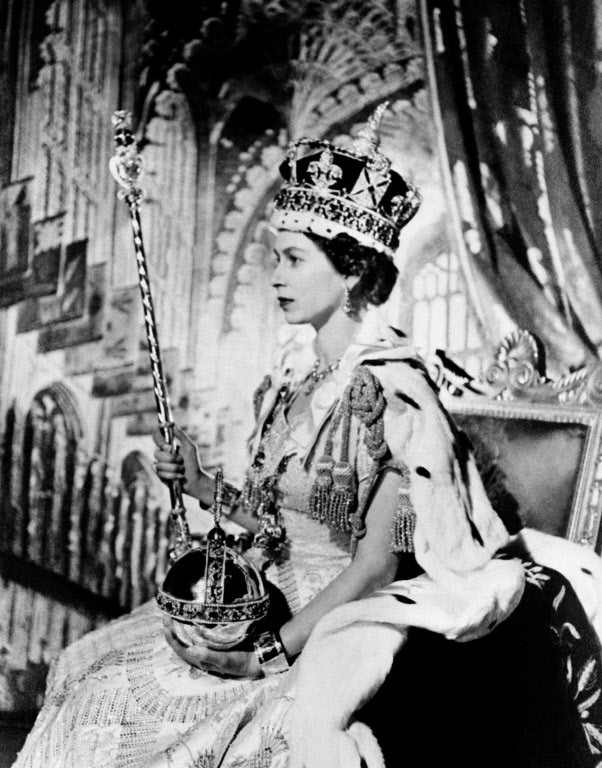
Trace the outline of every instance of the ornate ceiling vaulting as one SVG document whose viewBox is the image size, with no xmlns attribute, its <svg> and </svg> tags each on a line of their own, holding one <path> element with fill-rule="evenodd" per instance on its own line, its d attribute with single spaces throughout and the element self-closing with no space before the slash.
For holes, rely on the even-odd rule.
<svg viewBox="0 0 602 768">
<path fill-rule="evenodd" d="M 141 105 L 160 90 L 166 88 L 184 91 L 198 120 L 223 119 L 244 96 L 265 102 L 278 109 L 292 136 L 308 130 L 344 86 L 359 82 L 369 74 L 390 75 L 423 57 L 418 39 L 415 3 L 411 0 L 345 0 L 285 2 L 206 2 L 194 7 L 182 0 L 166 5 L 156 0 L 146 2 L 149 15 L 140 67 Z M 351 110 L 359 106 L 351 103 L 352 91 L 339 93 Z"/>
</svg>

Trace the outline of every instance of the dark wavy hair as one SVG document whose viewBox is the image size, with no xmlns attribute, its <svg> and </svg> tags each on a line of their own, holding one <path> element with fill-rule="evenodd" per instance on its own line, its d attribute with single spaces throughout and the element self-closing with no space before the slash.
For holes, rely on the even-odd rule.
<svg viewBox="0 0 602 768">
<path fill-rule="evenodd" d="M 330 239 L 311 233 L 303 233 L 322 250 L 337 272 L 344 276 L 358 276 L 360 280 L 350 289 L 349 296 L 352 312 L 356 314 L 370 304 L 377 306 L 385 302 L 389 297 L 397 279 L 398 269 L 390 258 L 371 247 L 362 245 L 353 237 L 343 232 Z"/>
</svg>

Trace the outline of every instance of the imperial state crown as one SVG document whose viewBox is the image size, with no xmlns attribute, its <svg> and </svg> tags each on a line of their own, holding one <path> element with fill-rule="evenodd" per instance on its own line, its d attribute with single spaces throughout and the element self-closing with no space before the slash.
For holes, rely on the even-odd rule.
<svg viewBox="0 0 602 768">
<path fill-rule="evenodd" d="M 417 189 L 391 168 L 391 161 L 379 151 L 379 129 L 382 118 L 388 106 L 386 101 L 378 107 L 361 130 L 351 149 L 343 148 L 325 140 L 303 138 L 289 145 L 286 161 L 279 167 L 285 183 L 276 197 L 271 223 L 278 228 L 302 232 L 309 232 L 329 238 L 344 232 L 354 237 L 361 243 L 392 257 L 399 243 L 399 233 L 415 214 L 421 202 Z"/>
</svg>

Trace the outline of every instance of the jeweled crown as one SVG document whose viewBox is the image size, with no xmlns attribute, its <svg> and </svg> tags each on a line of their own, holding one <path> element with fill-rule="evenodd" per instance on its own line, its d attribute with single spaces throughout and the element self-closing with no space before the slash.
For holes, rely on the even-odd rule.
<svg viewBox="0 0 602 768">
<path fill-rule="evenodd" d="M 388 105 L 386 101 L 378 107 L 361 130 L 350 149 L 344 148 L 327 141 L 304 138 L 290 144 L 286 160 L 279 169 L 286 182 L 275 198 L 271 222 L 275 227 L 294 231 L 309 232 L 331 238 L 343 232 L 353 236 L 361 243 L 392 257 L 398 245 L 400 231 L 416 213 L 420 204 L 420 197 L 416 188 L 391 169 L 391 161 L 379 151 L 379 127 Z"/>
</svg>

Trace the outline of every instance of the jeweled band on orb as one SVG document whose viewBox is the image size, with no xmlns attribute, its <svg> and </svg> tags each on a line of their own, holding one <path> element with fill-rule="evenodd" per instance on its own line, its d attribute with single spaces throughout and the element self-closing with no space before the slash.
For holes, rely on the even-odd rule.
<svg viewBox="0 0 602 768">
<path fill-rule="evenodd" d="M 266 614 L 270 596 L 266 595 L 256 600 L 230 604 L 222 604 L 200 603 L 196 601 L 188 601 L 175 598 L 162 590 L 158 588 L 156 596 L 157 603 L 162 610 L 177 619 L 190 622 L 231 623 L 249 620 L 257 620 L 263 618 Z"/>
</svg>

